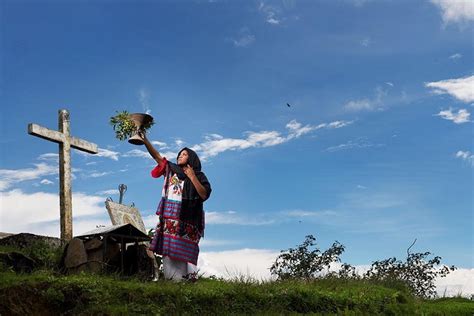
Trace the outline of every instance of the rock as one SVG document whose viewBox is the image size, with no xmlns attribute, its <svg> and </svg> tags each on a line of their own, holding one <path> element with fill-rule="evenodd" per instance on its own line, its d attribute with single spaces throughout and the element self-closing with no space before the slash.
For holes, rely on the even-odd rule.
<svg viewBox="0 0 474 316">
<path fill-rule="evenodd" d="M 101 247 L 88 251 L 87 250 L 88 260 L 87 267 L 88 271 L 95 273 L 99 273 L 102 271 L 103 257 L 103 251 L 102 247 Z"/>
<path fill-rule="evenodd" d="M 93 250 L 101 247 L 103 243 L 102 241 L 97 238 L 93 238 L 95 239 L 91 239 L 84 242 L 84 246 L 87 252 L 88 251 Z"/>
<path fill-rule="evenodd" d="M 73 268 L 77 268 L 82 271 L 84 268 L 81 269 L 82 265 L 87 262 L 87 254 L 82 240 L 77 238 L 73 238 L 69 243 L 67 247 L 65 259 L 64 263 L 66 268 L 69 269 Z M 69 271 L 72 272 L 77 272 L 75 271 Z"/>
</svg>

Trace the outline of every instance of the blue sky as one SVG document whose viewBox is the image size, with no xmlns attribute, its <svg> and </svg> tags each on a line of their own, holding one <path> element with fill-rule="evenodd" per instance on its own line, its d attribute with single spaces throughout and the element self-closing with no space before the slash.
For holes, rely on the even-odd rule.
<svg viewBox="0 0 474 316">
<path fill-rule="evenodd" d="M 443 257 L 445 263 L 473 269 L 473 172 L 474 160 L 472 116 L 474 100 L 473 33 L 474 8 L 471 1 L 429 1 L 133 1 L 6 1 L 1 2 L 1 148 L 0 185 L 2 197 L 0 231 L 59 235 L 57 145 L 27 134 L 27 123 L 35 123 L 56 130 L 58 109 L 70 110 L 72 135 L 98 144 L 101 153 L 95 156 L 73 152 L 74 232 L 79 233 L 110 223 L 103 202 L 108 195 L 117 201 L 116 188 L 122 182 L 128 186 L 124 203 L 136 203 L 149 227 L 153 225 L 162 182 L 149 176 L 153 163 L 142 148 L 116 140 L 108 120 L 116 111 L 149 112 L 156 121 L 148 136 L 170 160 L 182 146 L 194 147 L 203 161 L 203 168 L 214 189 L 205 206 L 207 213 L 206 237 L 201 244 L 202 253 L 221 253 L 251 249 L 276 253 L 302 242 L 305 235 L 314 234 L 323 249 L 337 239 L 347 247 L 342 260 L 359 266 L 391 256 L 403 257 L 409 244 L 417 237 L 415 251 L 430 251 Z"/>
</svg>

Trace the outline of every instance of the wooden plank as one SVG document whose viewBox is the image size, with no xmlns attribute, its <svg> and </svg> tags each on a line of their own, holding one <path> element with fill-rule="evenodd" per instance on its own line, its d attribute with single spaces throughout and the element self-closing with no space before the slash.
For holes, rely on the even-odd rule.
<svg viewBox="0 0 474 316">
<path fill-rule="evenodd" d="M 66 139 L 66 138 L 63 133 L 43 127 L 39 125 L 33 123 L 29 123 L 31 124 L 28 124 L 28 134 L 32 135 L 51 141 L 58 143 L 63 143 Z"/>
</svg>

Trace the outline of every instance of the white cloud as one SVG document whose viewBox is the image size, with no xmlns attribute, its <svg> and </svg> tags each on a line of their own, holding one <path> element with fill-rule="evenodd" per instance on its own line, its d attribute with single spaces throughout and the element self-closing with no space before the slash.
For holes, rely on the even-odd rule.
<svg viewBox="0 0 474 316">
<path fill-rule="evenodd" d="M 98 154 L 96 154 L 96 156 L 101 157 L 109 158 L 113 160 L 118 161 L 119 157 L 119 153 L 114 151 L 109 150 L 107 149 L 99 148 L 98 150 Z"/>
<path fill-rule="evenodd" d="M 286 127 L 290 132 L 288 137 L 289 139 L 293 138 L 297 138 L 314 130 L 325 127 L 328 125 L 326 124 L 321 124 L 317 126 L 313 126 L 309 125 L 304 126 L 300 123 L 295 120 L 293 120 L 288 123 L 287 123 Z"/>
<path fill-rule="evenodd" d="M 94 157 L 102 157 L 109 158 L 118 162 L 120 154 L 121 153 L 110 150 L 102 148 L 98 148 L 98 153 L 94 155 L 92 155 Z M 87 157 L 91 157 L 91 156 L 91 154 L 81 151 L 77 150 L 75 152 L 83 156 Z"/>
<path fill-rule="evenodd" d="M 460 295 L 464 297 L 470 297 L 474 292 L 474 282 L 471 280 L 474 280 L 474 269 L 469 269 L 461 268 L 456 270 L 449 273 L 446 277 L 442 278 L 437 278 L 435 281 L 436 291 L 439 297 L 454 297 Z"/>
<path fill-rule="evenodd" d="M 206 224 L 221 224 L 244 225 L 250 225 L 254 226 L 265 225 L 269 225 L 275 223 L 275 220 L 273 219 L 262 218 L 261 216 L 256 216 L 255 214 L 249 215 L 241 215 L 234 211 L 220 212 L 206 211 L 205 216 L 205 220 Z"/>
<path fill-rule="evenodd" d="M 458 53 L 456 53 L 454 54 L 450 56 L 449 55 L 449 59 L 453 59 L 453 60 L 462 58 L 462 54 Z"/>
<path fill-rule="evenodd" d="M 105 190 L 96 192 L 97 195 L 117 195 L 119 194 L 119 190 L 115 189 L 111 189 L 109 190 Z"/>
<path fill-rule="evenodd" d="M 231 39 L 235 47 L 246 47 L 250 45 L 254 42 L 255 42 L 255 36 L 252 34 L 243 34 L 245 35 L 241 35 L 239 38 L 235 39 Z"/>
<path fill-rule="evenodd" d="M 147 158 L 152 159 L 152 158 L 148 152 L 142 150 L 136 149 L 132 149 L 134 150 L 131 150 L 122 155 L 124 157 L 134 157 Z"/>
<path fill-rule="evenodd" d="M 333 216 L 337 216 L 338 214 L 337 212 L 330 210 L 316 211 L 296 210 L 293 210 L 286 212 L 286 215 L 290 217 L 314 217 Z"/>
<path fill-rule="evenodd" d="M 265 280 L 271 279 L 271 277 L 269 269 L 279 254 L 277 251 L 265 249 L 252 249 L 246 248 L 245 249 L 222 251 L 218 252 L 201 252 L 198 259 L 198 266 L 199 274 L 203 274 L 206 276 L 214 275 L 218 277 L 222 277 L 228 279 L 237 279 L 242 277 L 250 279 Z"/>
<path fill-rule="evenodd" d="M 441 11 L 444 24 L 455 23 L 465 23 L 470 21 L 474 21 L 474 2 L 471 0 L 431 0 L 432 3 L 437 6 Z"/>
<path fill-rule="evenodd" d="M 151 141 L 152 144 L 157 146 L 162 149 L 164 149 L 168 148 L 167 144 L 163 142 L 157 141 Z"/>
<path fill-rule="evenodd" d="M 469 163 L 473 166 L 474 166 L 474 154 L 473 154 L 469 151 L 458 151 L 456 154 L 456 158 L 459 158 L 463 160 L 468 162 Z"/>
<path fill-rule="evenodd" d="M 443 119 L 450 120 L 457 124 L 460 124 L 470 122 L 470 113 L 465 109 L 460 109 L 457 114 L 452 112 L 451 108 L 447 109 L 449 110 L 444 110 L 440 111 L 437 115 L 436 113 L 435 116 L 439 116 L 443 118 Z"/>
<path fill-rule="evenodd" d="M 96 178 L 105 176 L 110 174 L 113 172 L 91 172 L 93 173 L 82 175 L 86 178 Z"/>
<path fill-rule="evenodd" d="M 280 24 L 280 21 L 274 18 L 275 17 L 271 17 L 267 19 L 267 22 L 271 24 Z"/>
<path fill-rule="evenodd" d="M 349 111 L 355 111 L 368 110 L 366 111 L 382 110 L 384 109 L 383 98 L 387 95 L 387 91 L 380 87 L 375 88 L 375 94 L 373 98 L 364 98 L 357 100 L 352 100 L 348 102 L 344 105 L 344 108 Z"/>
<path fill-rule="evenodd" d="M 370 38 L 365 38 L 361 40 L 360 43 L 361 46 L 368 47 L 372 42 Z"/>
<path fill-rule="evenodd" d="M 44 179 L 40 181 L 40 184 L 49 185 L 55 183 L 47 179 Z"/>
<path fill-rule="evenodd" d="M 282 141 L 281 135 L 277 132 L 272 132 L 264 131 L 262 132 L 257 132 L 247 133 L 248 137 L 244 139 L 223 138 L 209 139 L 203 143 L 192 146 L 191 149 L 199 152 L 201 159 L 206 160 L 207 158 L 216 156 L 221 153 L 227 151 L 232 151 L 245 149 L 253 147 L 267 147 Z"/>
<path fill-rule="evenodd" d="M 201 248 L 204 247 L 208 248 L 213 247 L 218 247 L 232 245 L 238 244 L 239 242 L 235 240 L 229 240 L 215 239 L 203 238 L 202 240 L 201 238 L 199 245 Z"/>
<path fill-rule="evenodd" d="M 277 131 L 271 131 L 249 132 L 244 133 L 247 138 L 225 138 L 221 135 L 213 134 L 206 136 L 206 141 L 200 144 L 195 145 L 190 148 L 200 153 L 200 157 L 204 160 L 210 157 L 214 157 L 223 152 L 228 151 L 241 150 L 251 148 L 267 147 L 281 144 L 311 132 L 322 128 L 331 129 L 344 127 L 353 123 L 353 121 L 336 121 L 329 123 L 324 123 L 317 125 L 303 125 L 295 120 L 291 120 L 286 126 L 289 132 L 286 136 Z"/>
<path fill-rule="evenodd" d="M 59 236 L 59 198 L 58 194 L 39 192 L 29 194 L 25 193 L 18 189 L 5 192 L 0 192 L 0 202 L 1 210 L 0 231 L 14 233 L 26 232 L 51 236 Z M 74 219 L 81 217 L 88 216 L 107 215 L 103 197 L 95 196 L 91 196 L 81 193 L 73 193 L 72 197 L 73 213 Z M 73 227 L 75 233 L 80 231 L 74 220 Z M 94 229 L 95 225 L 86 229 L 88 230 Z"/>
<path fill-rule="evenodd" d="M 25 181 L 37 179 L 45 176 L 57 174 L 59 173 L 58 167 L 49 165 L 45 163 L 40 163 L 38 164 L 34 164 L 35 168 L 18 169 L 14 170 L 4 169 L 0 169 L 0 190 L 5 190 L 9 188 L 14 184 Z"/>
<path fill-rule="evenodd" d="M 58 163 L 59 161 L 59 154 L 55 153 L 46 153 L 41 155 L 36 159 L 41 160 L 48 161 L 52 161 Z"/>
<path fill-rule="evenodd" d="M 368 141 L 364 136 L 353 141 L 351 140 L 346 143 L 335 146 L 330 147 L 325 150 L 325 151 L 330 152 L 334 152 L 342 150 L 354 149 L 367 148 L 375 147 L 378 148 L 384 146 L 383 144 L 374 144 Z"/>
<path fill-rule="evenodd" d="M 431 82 L 425 83 L 425 87 L 432 88 L 434 93 L 439 94 L 448 94 L 463 102 L 468 103 L 474 101 L 474 75 L 466 77 L 462 78 L 452 79 L 443 80 L 435 82 Z"/>
<path fill-rule="evenodd" d="M 175 138 L 175 143 L 178 148 L 179 148 L 183 147 L 186 143 L 186 142 L 179 138 L 177 138 L 176 140 Z"/>
<path fill-rule="evenodd" d="M 265 19 L 266 22 L 272 25 L 278 25 L 281 23 L 282 19 L 280 16 L 282 12 L 282 10 L 280 7 L 268 5 L 266 4 L 262 1 L 259 5 L 258 10 L 264 15 Z"/>
</svg>

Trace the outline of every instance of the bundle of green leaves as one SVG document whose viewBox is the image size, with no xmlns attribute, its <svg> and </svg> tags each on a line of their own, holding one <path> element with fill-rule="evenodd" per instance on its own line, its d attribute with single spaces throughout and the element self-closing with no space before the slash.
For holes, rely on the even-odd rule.
<svg viewBox="0 0 474 316">
<path fill-rule="evenodd" d="M 137 127 L 131 117 L 131 114 L 126 110 L 120 112 L 116 111 L 117 115 L 110 117 L 110 124 L 112 125 L 116 135 L 116 138 L 123 141 L 129 138 L 134 135 L 137 131 Z M 144 131 L 150 128 L 155 122 L 151 121 L 146 123 L 140 128 Z"/>
</svg>

